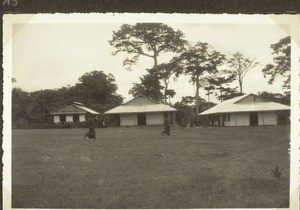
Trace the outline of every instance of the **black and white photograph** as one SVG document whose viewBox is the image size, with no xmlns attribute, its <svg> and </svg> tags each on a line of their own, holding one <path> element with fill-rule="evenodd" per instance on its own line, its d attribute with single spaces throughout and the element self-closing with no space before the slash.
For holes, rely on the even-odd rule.
<svg viewBox="0 0 300 210">
<path fill-rule="evenodd" d="M 5 209 L 17 208 L 88 209 L 186 209 L 219 208 L 274 208 L 299 209 L 299 53 L 299 35 L 297 29 L 297 15 L 211 15 L 189 14 L 96 14 L 65 14 L 3 15 L 4 29 L 3 45 L 4 61 L 4 128 L 3 132 L 4 168 L 3 196 Z"/>
</svg>

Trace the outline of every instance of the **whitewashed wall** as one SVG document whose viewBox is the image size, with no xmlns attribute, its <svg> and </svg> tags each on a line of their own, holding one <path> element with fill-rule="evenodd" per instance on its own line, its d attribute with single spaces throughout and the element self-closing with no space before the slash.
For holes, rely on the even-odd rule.
<svg viewBox="0 0 300 210">
<path fill-rule="evenodd" d="M 264 115 L 264 121 L 265 125 L 276 125 L 277 123 L 277 113 L 275 112 L 265 112 Z"/>
<path fill-rule="evenodd" d="M 224 126 L 236 126 L 236 118 L 235 113 L 228 113 L 226 117 L 226 121 L 224 121 Z M 230 116 L 230 120 L 229 121 L 228 114 Z"/>
<path fill-rule="evenodd" d="M 146 115 L 147 125 L 151 125 L 162 124 L 164 123 L 164 120 L 163 113 L 147 113 Z"/>
<path fill-rule="evenodd" d="M 250 124 L 250 114 L 248 113 L 235 113 L 234 116 L 235 116 L 236 126 L 249 126 Z"/>
<path fill-rule="evenodd" d="M 230 121 L 228 121 L 228 118 L 224 123 L 225 126 L 249 126 L 250 124 L 250 117 L 249 113 L 230 113 Z"/>
<path fill-rule="evenodd" d="M 149 125 L 156 125 L 163 124 L 164 122 L 164 117 L 163 112 L 158 112 L 160 113 L 146 113 L 146 124 Z M 120 117 L 120 126 L 128 126 L 137 125 L 137 114 L 121 114 Z M 175 113 L 174 116 L 174 122 L 175 120 Z"/>
<path fill-rule="evenodd" d="M 248 113 L 230 113 L 230 121 L 228 121 L 228 118 L 224 123 L 225 126 L 250 126 L 250 114 Z M 277 125 L 277 113 L 275 112 L 258 112 L 258 125 Z"/>
<path fill-rule="evenodd" d="M 137 125 L 137 114 L 121 114 L 120 117 L 120 126 L 128 126 Z"/>
<path fill-rule="evenodd" d="M 81 122 L 85 122 L 85 114 L 80 114 L 79 117 L 79 121 Z"/>
<path fill-rule="evenodd" d="M 265 125 L 264 121 L 264 117 L 265 113 L 263 112 L 258 112 L 258 125 Z"/>
<path fill-rule="evenodd" d="M 259 125 L 277 125 L 277 113 L 275 112 L 259 112 L 258 115 Z"/>
<path fill-rule="evenodd" d="M 54 123 L 59 123 L 60 122 L 60 118 L 59 115 L 54 115 Z"/>
<path fill-rule="evenodd" d="M 73 115 L 66 115 L 66 122 L 73 122 Z"/>
</svg>

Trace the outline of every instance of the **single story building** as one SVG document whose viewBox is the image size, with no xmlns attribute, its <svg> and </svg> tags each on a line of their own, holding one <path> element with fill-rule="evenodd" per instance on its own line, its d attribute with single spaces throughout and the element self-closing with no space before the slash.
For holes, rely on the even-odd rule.
<svg viewBox="0 0 300 210">
<path fill-rule="evenodd" d="M 83 122 L 87 121 L 92 118 L 96 118 L 99 114 L 99 113 L 91 109 L 86 107 L 81 103 L 77 102 L 73 102 L 69 101 L 64 105 L 63 106 L 58 108 L 50 113 L 53 117 L 54 123 L 59 123 L 63 124 L 67 122 Z"/>
<path fill-rule="evenodd" d="M 104 113 L 108 116 L 109 121 L 109 125 L 120 126 L 124 126 L 147 125 L 155 125 L 164 124 L 164 120 L 167 119 L 170 124 L 175 124 L 175 115 L 176 109 L 169 106 L 170 105 L 163 104 L 147 97 L 143 96 L 139 96 L 125 103 Z"/>
<path fill-rule="evenodd" d="M 246 126 L 269 125 L 285 124 L 289 123 L 289 115 L 290 107 L 282 104 L 269 101 L 263 98 L 253 94 L 246 94 L 244 95 L 227 100 L 199 114 L 199 115 L 208 119 L 209 125 L 216 126 Z"/>
</svg>

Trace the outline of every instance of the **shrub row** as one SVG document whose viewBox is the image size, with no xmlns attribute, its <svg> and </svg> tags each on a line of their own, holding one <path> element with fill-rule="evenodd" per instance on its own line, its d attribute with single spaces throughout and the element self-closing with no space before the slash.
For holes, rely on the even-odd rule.
<svg viewBox="0 0 300 210">
<path fill-rule="evenodd" d="M 15 128 L 18 129 L 43 129 L 60 128 L 87 128 L 91 125 L 90 124 L 89 122 L 67 122 L 62 124 L 56 123 L 33 123 L 27 124 L 27 126 L 26 127 L 22 126 L 14 126 L 13 129 Z M 97 125 L 97 127 L 104 127 L 101 125 Z"/>
</svg>

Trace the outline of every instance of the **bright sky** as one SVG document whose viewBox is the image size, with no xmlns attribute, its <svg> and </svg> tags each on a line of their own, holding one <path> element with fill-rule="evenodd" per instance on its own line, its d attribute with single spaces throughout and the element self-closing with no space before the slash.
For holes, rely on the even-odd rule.
<svg viewBox="0 0 300 210">
<path fill-rule="evenodd" d="M 96 70 L 101 70 L 107 73 L 111 73 L 115 76 L 118 87 L 118 93 L 125 97 L 125 101 L 131 99 L 131 97 L 128 92 L 134 82 L 140 82 L 139 77 L 146 73 L 145 69 L 153 67 L 153 62 L 150 58 L 146 57 L 139 60 L 137 65 L 133 66 L 133 71 L 127 71 L 122 65 L 123 60 L 127 57 L 126 53 L 121 53 L 115 56 L 112 55 L 114 48 L 110 46 L 108 42 L 112 37 L 113 30 L 118 30 L 122 24 L 116 23 L 38 23 L 36 24 L 27 24 L 20 29 L 20 25 L 14 25 L 13 29 L 18 31 L 13 38 L 13 77 L 16 77 L 17 83 L 13 85 L 29 92 L 38 90 L 59 88 L 69 85 L 74 85 L 85 72 Z M 198 41 L 209 43 L 216 50 L 224 54 L 228 57 L 237 50 L 247 56 L 254 57 L 261 64 L 253 69 L 245 76 L 243 89 L 247 93 L 256 93 L 260 91 L 283 92 L 281 86 L 283 81 L 279 79 L 272 85 L 267 85 L 268 78 L 264 78 L 261 72 L 262 68 L 268 63 L 272 62 L 272 51 L 270 45 L 275 43 L 287 35 L 277 24 L 228 24 L 166 23 L 175 30 L 179 29 L 184 33 L 187 40 L 194 43 Z M 175 82 L 171 82 L 170 88 L 175 90 L 177 93 L 172 102 L 180 101 L 182 96 L 195 95 L 194 88 L 187 77 L 183 76 Z M 171 55 L 161 55 L 158 60 L 160 63 L 167 61 Z M 202 97 L 206 98 L 202 90 Z"/>
</svg>

